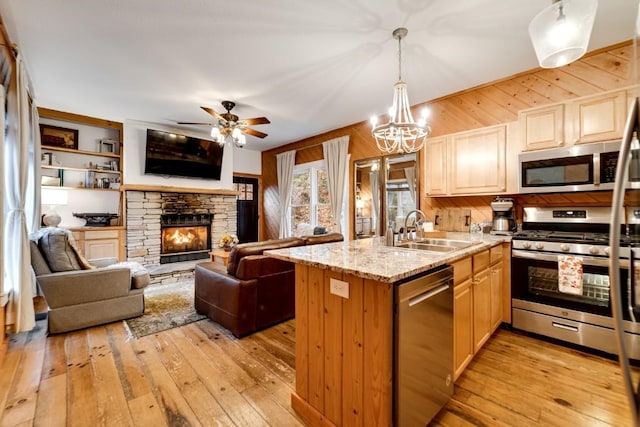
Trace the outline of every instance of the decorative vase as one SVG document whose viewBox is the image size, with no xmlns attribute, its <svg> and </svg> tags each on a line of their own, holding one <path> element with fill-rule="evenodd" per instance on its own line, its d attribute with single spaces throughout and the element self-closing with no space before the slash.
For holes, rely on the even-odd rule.
<svg viewBox="0 0 640 427">
<path fill-rule="evenodd" d="M 232 247 L 230 243 L 225 243 L 223 247 L 224 251 L 226 252 L 230 252 Z"/>
</svg>

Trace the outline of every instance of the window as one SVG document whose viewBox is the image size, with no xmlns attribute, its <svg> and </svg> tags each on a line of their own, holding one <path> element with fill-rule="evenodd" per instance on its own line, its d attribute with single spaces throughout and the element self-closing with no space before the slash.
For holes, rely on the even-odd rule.
<svg viewBox="0 0 640 427">
<path fill-rule="evenodd" d="M 324 168 L 324 163 L 320 161 L 298 165 L 294 168 L 292 192 L 291 205 L 291 221 L 292 231 L 296 230 L 299 224 L 309 224 L 310 227 L 323 226 L 329 230 L 331 229 L 334 222 L 331 213 L 330 203 L 326 170 Z"/>
<path fill-rule="evenodd" d="M 234 183 L 234 190 L 240 193 L 237 197 L 238 200 L 254 200 L 254 184 L 250 183 Z"/>
</svg>

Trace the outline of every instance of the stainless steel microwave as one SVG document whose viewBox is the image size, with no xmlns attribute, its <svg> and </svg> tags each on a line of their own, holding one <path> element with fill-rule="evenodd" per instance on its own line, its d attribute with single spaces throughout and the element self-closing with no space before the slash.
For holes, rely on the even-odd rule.
<svg viewBox="0 0 640 427">
<path fill-rule="evenodd" d="M 619 152 L 621 141 L 597 143 L 530 152 L 519 153 L 519 193 L 540 193 L 612 190 L 615 180 Z M 630 162 L 628 183 L 627 188 L 640 188 L 640 169 L 637 165 L 640 151 L 637 146 L 632 152 L 632 162 Z"/>
</svg>

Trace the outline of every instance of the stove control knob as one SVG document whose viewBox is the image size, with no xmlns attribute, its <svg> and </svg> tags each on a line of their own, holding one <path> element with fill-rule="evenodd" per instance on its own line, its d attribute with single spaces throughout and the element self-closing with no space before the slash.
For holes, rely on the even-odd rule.
<svg viewBox="0 0 640 427">
<path fill-rule="evenodd" d="M 562 244 L 560 247 L 561 251 L 566 252 L 568 252 L 570 250 L 570 246 L 567 244 Z"/>
<path fill-rule="evenodd" d="M 530 249 L 531 247 L 531 243 L 526 241 L 522 243 L 522 247 L 525 249 Z"/>
<path fill-rule="evenodd" d="M 597 247 L 592 246 L 590 247 L 589 248 L 589 253 L 595 255 L 597 255 L 599 252 L 599 248 Z"/>
<path fill-rule="evenodd" d="M 535 247 L 537 248 L 535 249 L 542 250 L 544 248 L 544 244 L 542 242 L 538 242 L 539 243 L 536 243 Z"/>
</svg>

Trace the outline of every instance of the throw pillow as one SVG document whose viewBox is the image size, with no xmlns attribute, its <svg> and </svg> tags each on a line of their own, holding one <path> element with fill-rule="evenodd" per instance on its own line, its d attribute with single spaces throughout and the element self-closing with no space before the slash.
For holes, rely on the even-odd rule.
<svg viewBox="0 0 640 427">
<path fill-rule="evenodd" d="M 38 242 L 39 247 L 52 272 L 60 272 L 78 270 L 82 269 L 78 261 L 75 250 L 69 242 L 66 230 L 55 228 L 50 228 L 47 232 L 42 235 Z"/>
</svg>

